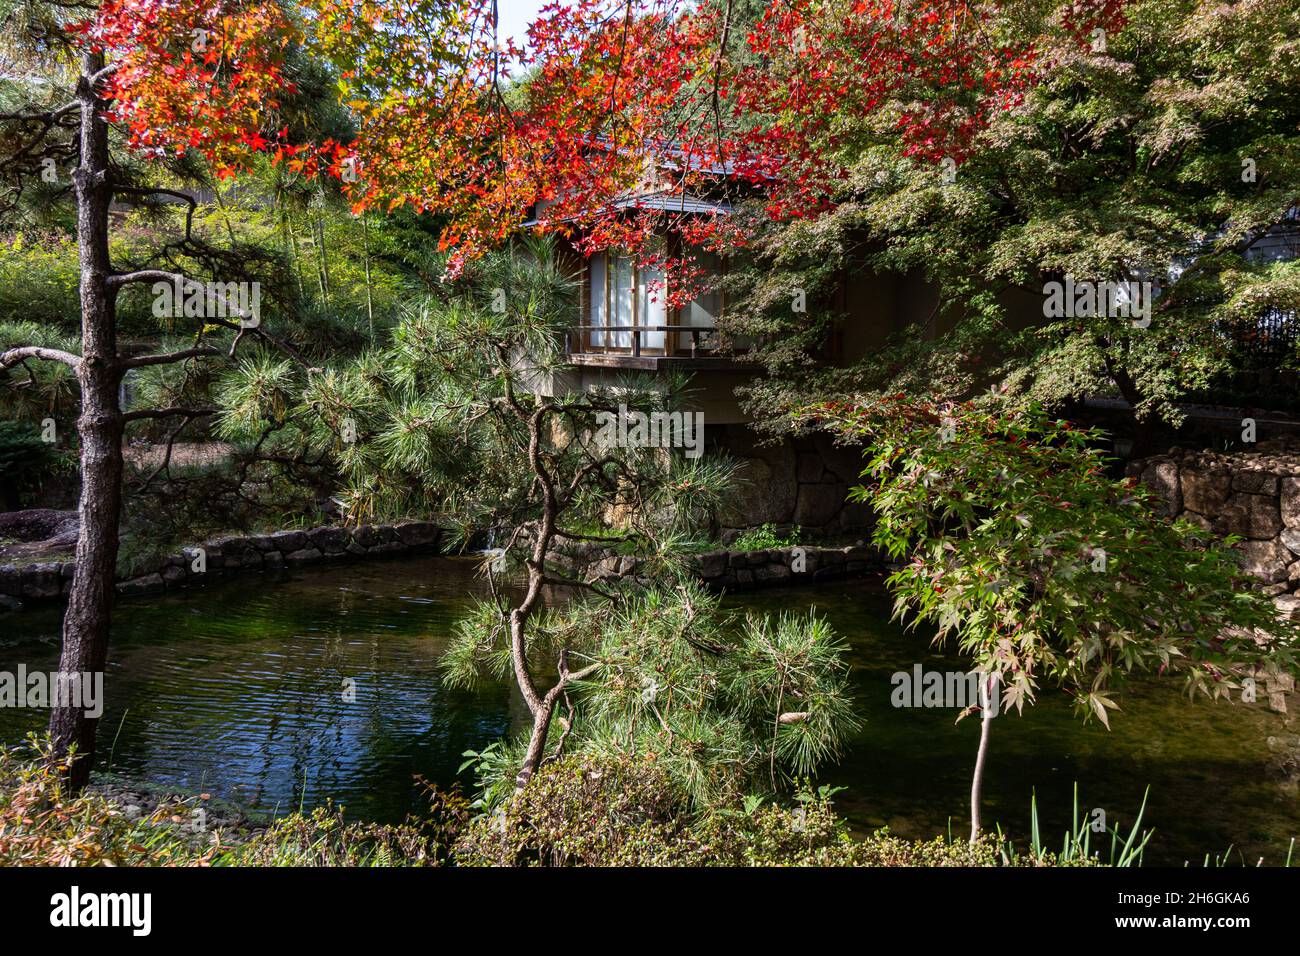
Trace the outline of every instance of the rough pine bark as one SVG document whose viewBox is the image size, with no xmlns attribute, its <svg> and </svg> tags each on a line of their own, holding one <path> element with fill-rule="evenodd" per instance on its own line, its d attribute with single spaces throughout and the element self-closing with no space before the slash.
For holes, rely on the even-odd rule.
<svg viewBox="0 0 1300 956">
<path fill-rule="evenodd" d="M 83 357 L 78 369 L 81 400 L 78 427 L 82 484 L 79 503 L 80 529 L 76 549 L 77 568 L 63 621 L 60 671 L 66 673 L 103 672 L 106 663 L 117 554 L 123 468 L 122 443 L 124 423 L 117 392 L 122 373 L 117 357 L 114 291 L 110 286 L 109 213 L 111 198 L 108 131 L 90 78 L 104 65 L 101 56 L 87 55 L 76 95 L 81 104 L 80 164 L 73 176 L 77 210 Z M 68 783 L 75 791 L 87 783 L 93 760 L 98 722 L 75 705 L 54 708 L 48 725 L 57 755 L 64 755 L 75 746 L 76 757 L 68 772 Z"/>
</svg>

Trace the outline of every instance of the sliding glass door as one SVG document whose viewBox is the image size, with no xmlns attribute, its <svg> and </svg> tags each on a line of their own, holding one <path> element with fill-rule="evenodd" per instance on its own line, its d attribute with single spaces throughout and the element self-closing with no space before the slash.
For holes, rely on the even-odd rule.
<svg viewBox="0 0 1300 956">
<path fill-rule="evenodd" d="M 662 270 L 656 267 L 640 268 L 632 257 L 611 253 L 592 256 L 590 260 L 591 298 L 589 344 L 593 349 L 632 352 L 634 348 L 634 328 L 647 329 L 639 334 L 639 351 L 654 354 L 663 354 L 666 336 L 661 327 L 668 324 Z"/>
</svg>

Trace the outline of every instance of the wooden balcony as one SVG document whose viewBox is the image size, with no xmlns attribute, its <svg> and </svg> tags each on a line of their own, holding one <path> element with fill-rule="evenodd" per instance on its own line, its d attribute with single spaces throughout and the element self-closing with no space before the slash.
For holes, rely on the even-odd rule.
<svg viewBox="0 0 1300 956">
<path fill-rule="evenodd" d="M 566 353 L 570 362 L 575 365 L 617 368 L 657 369 L 670 367 L 684 369 L 732 369 L 754 367 L 743 357 L 748 348 L 732 345 L 716 328 L 676 325 L 628 326 L 601 326 L 583 325 L 572 327 L 566 336 Z M 661 344 L 651 345 L 649 341 L 653 335 Z"/>
</svg>

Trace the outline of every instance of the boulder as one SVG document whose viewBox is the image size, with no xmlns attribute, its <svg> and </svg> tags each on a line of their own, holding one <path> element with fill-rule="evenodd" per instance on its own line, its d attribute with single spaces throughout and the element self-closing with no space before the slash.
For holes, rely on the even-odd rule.
<svg viewBox="0 0 1300 956">
<path fill-rule="evenodd" d="M 432 522 L 422 521 L 408 521 L 397 524 L 394 529 L 399 539 L 407 545 L 412 547 L 429 545 L 437 543 L 440 532 L 438 526 Z"/>
<path fill-rule="evenodd" d="M 265 556 L 263 552 L 259 551 L 254 548 L 248 547 L 241 551 L 239 555 L 240 567 L 247 569 L 255 569 L 263 566 Z"/>
<path fill-rule="evenodd" d="M 79 516 L 77 510 L 29 509 L 20 511 L 0 513 L 0 537 L 9 538 L 24 542 L 47 541 L 54 538 L 75 542 L 79 527 Z"/>
<path fill-rule="evenodd" d="M 344 553 L 351 537 L 347 529 L 339 527 L 320 527 L 310 530 L 307 534 L 312 546 L 326 554 L 339 554 Z"/>
<path fill-rule="evenodd" d="M 58 564 L 29 565 L 22 576 L 21 597 L 30 600 L 42 600 L 60 597 L 62 581 Z"/>
<path fill-rule="evenodd" d="M 829 568 L 839 567 L 843 565 L 847 558 L 848 548 L 818 548 L 816 551 L 819 564 Z"/>
<path fill-rule="evenodd" d="M 1276 496 L 1279 488 L 1279 477 L 1275 473 L 1258 469 L 1239 470 L 1233 475 L 1232 490 L 1252 494 Z"/>
<path fill-rule="evenodd" d="M 782 564 L 773 563 L 755 569 L 753 573 L 755 581 L 778 581 L 787 580 L 791 578 L 793 574 L 790 568 Z"/>
<path fill-rule="evenodd" d="M 1280 506 L 1282 522 L 1289 528 L 1300 528 L 1300 477 L 1288 477 L 1281 480 L 1280 487 Z"/>
<path fill-rule="evenodd" d="M 707 552 L 698 558 L 698 573 L 702 578 L 711 579 L 719 577 L 727 570 L 727 552 Z"/>
<path fill-rule="evenodd" d="M 800 451 L 797 456 L 797 480 L 801 483 L 815 483 L 821 481 L 825 470 L 820 456 L 814 453 Z"/>
<path fill-rule="evenodd" d="M 1232 482 L 1232 474 L 1227 468 L 1217 465 L 1199 468 L 1185 465 L 1181 474 L 1181 486 L 1184 508 L 1205 515 L 1215 515 L 1227 501 L 1231 492 Z"/>
<path fill-rule="evenodd" d="M 1287 579 L 1287 567 L 1292 557 L 1289 551 L 1276 541 L 1252 541 L 1241 542 L 1236 546 L 1242 570 L 1258 579 L 1267 583 L 1274 583 Z"/>
<path fill-rule="evenodd" d="M 274 544 L 274 549 L 286 555 L 309 548 L 309 540 L 306 534 L 301 531 L 286 530 L 273 533 L 269 538 Z"/>
<path fill-rule="evenodd" d="M 1177 462 L 1169 460 L 1159 460 L 1148 463 L 1141 473 L 1141 479 L 1162 501 L 1161 513 L 1167 516 L 1175 516 L 1183 510 L 1183 499 L 1179 481 L 1179 471 Z"/>
<path fill-rule="evenodd" d="M 13 565 L 0 566 L 0 593 L 5 594 L 16 595 L 20 593 L 22 576 L 18 568 Z"/>
<path fill-rule="evenodd" d="M 1300 596 L 1294 595 L 1285 595 L 1274 598 L 1274 604 L 1278 611 L 1279 617 L 1285 620 L 1295 621 L 1300 620 Z"/>
<path fill-rule="evenodd" d="M 124 596 L 147 593 L 163 589 L 165 585 L 162 575 L 158 573 L 152 573 L 117 583 L 116 588 L 117 593 Z"/>
<path fill-rule="evenodd" d="M 720 524 L 730 527 L 749 527 L 768 523 L 779 524 L 792 521 L 799 487 L 796 477 L 795 452 L 787 444 L 770 449 L 754 449 L 753 456 L 739 456 L 738 481 L 739 493 L 728 499 L 719 510 Z"/>
<path fill-rule="evenodd" d="M 1231 534 L 1259 540 L 1273 539 L 1283 528 L 1276 498 L 1268 495 L 1234 493 L 1224 504 L 1213 524 L 1213 531 L 1221 536 Z"/>
<path fill-rule="evenodd" d="M 838 515 L 845 503 L 846 489 L 840 483 L 801 483 L 798 487 L 793 519 L 795 523 L 803 527 L 821 528 L 832 522 Z"/>
</svg>

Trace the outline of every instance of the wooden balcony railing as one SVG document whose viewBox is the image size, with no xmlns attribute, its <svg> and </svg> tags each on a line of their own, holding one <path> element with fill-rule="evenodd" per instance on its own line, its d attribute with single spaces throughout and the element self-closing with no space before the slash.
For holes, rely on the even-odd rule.
<svg viewBox="0 0 1300 956">
<path fill-rule="evenodd" d="M 692 358 L 713 354 L 725 349 L 729 355 L 746 351 L 746 348 L 732 344 L 715 328 L 677 325 L 662 325 L 629 327 L 581 325 L 573 327 L 567 335 L 566 349 L 569 354 L 609 354 L 639 357 L 643 355 L 662 356 L 688 356 Z M 644 344 L 643 336 L 663 333 L 663 347 L 649 347 Z M 593 332 L 601 337 L 603 344 L 592 343 Z M 689 337 L 689 347 L 683 348 L 682 341 Z M 627 341 L 628 345 L 613 345 L 618 341 Z"/>
</svg>

